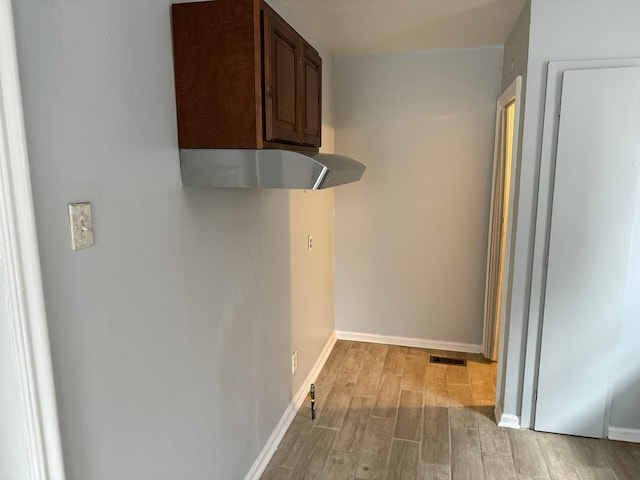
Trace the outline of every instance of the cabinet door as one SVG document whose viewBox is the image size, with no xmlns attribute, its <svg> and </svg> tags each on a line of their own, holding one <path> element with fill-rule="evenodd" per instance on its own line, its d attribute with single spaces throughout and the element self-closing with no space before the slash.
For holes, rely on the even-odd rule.
<svg viewBox="0 0 640 480">
<path fill-rule="evenodd" d="M 321 59 L 317 51 L 303 40 L 303 54 L 301 86 L 301 122 L 302 134 L 301 143 L 319 147 L 321 144 L 321 103 L 322 105 L 321 92 L 322 66 Z"/>
<path fill-rule="evenodd" d="M 265 140 L 299 143 L 300 119 L 299 92 L 301 47 L 300 38 L 297 33 L 272 10 L 265 6 L 264 11 L 264 80 L 265 102 Z"/>
</svg>

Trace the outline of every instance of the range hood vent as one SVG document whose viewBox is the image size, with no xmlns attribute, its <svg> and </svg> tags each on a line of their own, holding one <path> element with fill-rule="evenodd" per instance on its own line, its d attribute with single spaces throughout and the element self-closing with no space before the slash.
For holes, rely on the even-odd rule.
<svg viewBox="0 0 640 480">
<path fill-rule="evenodd" d="M 299 152 L 274 149 L 180 149 L 180 157 L 182 181 L 183 186 L 212 187 L 303 189 L 312 190 L 328 188 L 360 180 L 366 166 L 348 157 L 334 154 Z"/>
</svg>

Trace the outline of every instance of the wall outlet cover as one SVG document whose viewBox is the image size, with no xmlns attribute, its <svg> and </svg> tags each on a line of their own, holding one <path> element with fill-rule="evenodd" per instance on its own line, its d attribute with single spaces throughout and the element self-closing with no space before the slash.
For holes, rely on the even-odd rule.
<svg viewBox="0 0 640 480">
<path fill-rule="evenodd" d="M 88 202 L 84 202 L 80 203 L 72 203 L 68 204 L 72 250 L 76 250 L 91 247 L 94 243 L 93 236 L 92 223 L 91 204 Z"/>
</svg>

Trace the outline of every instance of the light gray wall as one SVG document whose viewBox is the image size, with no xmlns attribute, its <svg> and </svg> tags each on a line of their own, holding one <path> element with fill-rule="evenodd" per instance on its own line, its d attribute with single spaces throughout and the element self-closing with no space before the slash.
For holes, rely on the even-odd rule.
<svg viewBox="0 0 640 480">
<path fill-rule="evenodd" d="M 504 51 L 502 75 L 502 89 L 505 90 L 513 81 L 518 75 L 522 75 L 524 80 L 526 79 L 528 58 L 529 40 L 529 30 L 531 10 L 531 1 L 527 0 L 523 6 L 515 24 L 504 45 Z"/>
<path fill-rule="evenodd" d="M 203 189 L 185 189 L 180 184 L 173 85 L 169 0 L 122 2 L 96 0 L 91 2 L 19 0 L 14 5 L 32 179 L 64 453 L 69 479 L 243 478 L 334 329 L 332 274 L 332 192 L 307 193 L 303 204 L 294 203 L 303 195 L 284 191 Z M 85 200 L 93 204 L 95 245 L 90 249 L 71 252 L 65 204 Z M 294 233 L 310 229 L 321 246 L 305 258 L 290 248 Z M 332 99 L 331 55 L 319 47 L 325 63 L 324 96 Z M 296 283 L 302 268 L 308 277 L 319 276 L 330 288 L 316 290 L 314 282 Z M 294 379 L 290 372 L 291 348 L 300 350 L 300 367 Z M 323 148 L 332 151 L 331 109 L 326 109 L 323 124 L 330 127 Z"/>
<path fill-rule="evenodd" d="M 511 309 L 511 332 L 509 340 L 510 355 L 525 357 L 525 338 L 538 332 L 527 332 L 529 307 L 530 302 L 539 302 L 540 298 L 530 299 L 529 294 L 538 182 L 549 179 L 539 179 L 540 151 L 545 94 L 547 62 L 553 60 L 587 59 L 640 57 L 640 31 L 637 27 L 637 20 L 640 16 L 640 3 L 634 0 L 614 0 L 606 2 L 571 0 L 558 0 L 551 2 L 544 0 L 532 0 L 527 73 L 527 93 L 526 97 L 520 182 L 513 293 Z M 613 425 L 634 428 L 640 427 L 638 411 L 640 392 L 635 388 L 618 388 L 612 415 Z M 521 398 L 512 405 L 505 404 L 505 412 L 518 414 L 521 407 Z M 509 384 L 506 389 L 517 394 L 520 386 Z M 533 352 L 527 351 L 526 365 L 531 365 Z M 523 418 L 523 425 L 528 427 L 530 419 Z M 621 345 L 621 351 L 625 351 L 629 345 Z M 624 328 L 638 328 L 635 323 Z"/>
<path fill-rule="evenodd" d="M 297 392 L 330 337 L 335 334 L 334 309 L 334 189 L 317 191 L 289 190 L 289 246 L 291 259 L 290 274 L 291 302 L 291 345 L 290 352 L 298 351 L 299 367 L 292 379 L 291 392 Z M 315 36 L 310 34 L 309 29 L 292 16 L 282 0 L 271 0 L 267 2 L 308 41 L 318 49 L 323 59 L 322 69 L 323 73 L 322 111 L 323 115 L 321 152 L 334 152 L 334 57 Z M 308 252 L 308 235 L 313 235 L 313 250 Z M 350 184 L 339 188 L 351 188 Z"/>
<path fill-rule="evenodd" d="M 527 0 L 504 46 L 503 68 L 502 75 L 502 89 L 505 90 L 515 79 L 518 75 L 522 75 L 522 85 L 520 113 L 520 129 L 517 140 L 518 144 L 518 154 L 516 160 L 515 180 L 513 186 L 515 191 L 516 205 L 514 211 L 518 211 L 519 172 L 523 170 L 522 157 L 524 120 L 526 109 L 527 73 L 529 42 L 529 31 L 531 8 L 531 2 Z M 497 396 L 497 402 L 502 408 L 504 413 L 515 415 L 518 411 L 518 403 L 521 391 L 521 381 L 524 357 L 524 352 L 520 347 L 512 348 L 508 339 L 514 336 L 521 339 L 527 334 L 523 331 L 525 327 L 522 314 L 516 315 L 510 314 L 509 321 L 503 327 L 504 331 L 502 335 L 508 343 L 506 353 L 500 359 L 501 376 L 502 380 Z M 513 276 L 511 285 L 506 285 L 506 296 L 507 312 L 514 307 L 517 312 L 522 310 L 523 297 L 528 294 L 528 287 L 522 276 L 517 274 L 516 260 L 511 265 Z M 522 235 L 523 231 L 519 227 L 518 216 L 512 216 L 515 222 L 514 237 Z"/>
<path fill-rule="evenodd" d="M 634 213 L 625 286 L 625 294 L 622 312 L 622 323 L 620 329 L 616 355 L 612 359 L 616 368 L 616 375 L 611 412 L 610 426 L 640 430 L 640 358 L 638 344 L 640 337 L 640 276 L 640 175 L 636 184 L 636 193 Z"/>
<path fill-rule="evenodd" d="M 502 47 L 475 48 L 336 57 L 336 151 L 364 162 L 368 167 L 361 181 L 348 188 L 336 190 L 335 244 L 336 330 L 459 343 L 474 347 L 482 343 L 482 334 L 487 240 L 494 137 L 496 100 L 500 92 Z"/>
</svg>

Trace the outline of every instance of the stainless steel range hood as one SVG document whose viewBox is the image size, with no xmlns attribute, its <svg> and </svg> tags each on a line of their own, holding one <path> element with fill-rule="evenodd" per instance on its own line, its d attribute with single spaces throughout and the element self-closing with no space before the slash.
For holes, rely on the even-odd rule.
<svg viewBox="0 0 640 480">
<path fill-rule="evenodd" d="M 366 166 L 348 157 L 332 154 L 299 152 L 271 149 L 254 150 L 244 149 L 180 149 L 181 172 L 183 185 L 190 186 L 253 188 L 316 189 L 323 189 L 360 180 Z"/>
</svg>

